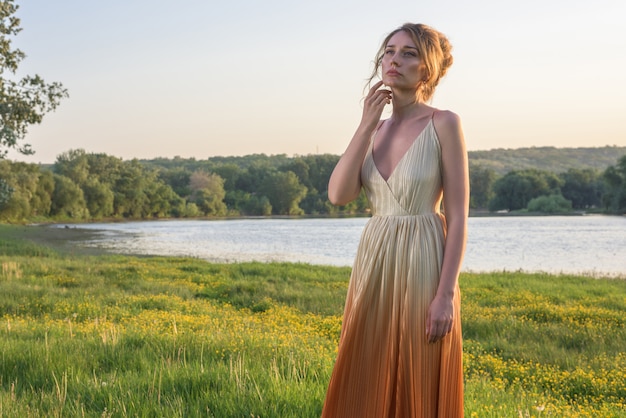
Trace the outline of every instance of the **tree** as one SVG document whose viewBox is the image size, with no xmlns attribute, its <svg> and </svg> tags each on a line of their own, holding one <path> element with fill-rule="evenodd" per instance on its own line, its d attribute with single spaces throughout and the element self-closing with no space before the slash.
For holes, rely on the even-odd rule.
<svg viewBox="0 0 626 418">
<path fill-rule="evenodd" d="M 241 190 L 235 190 L 233 191 L 227 191 L 224 200 L 231 214 L 245 215 L 250 216 L 269 216 L 272 212 L 272 207 L 267 197 L 259 194 L 246 192 Z"/>
<path fill-rule="evenodd" d="M 333 170 L 339 160 L 339 156 L 328 154 L 321 155 L 310 155 L 303 158 L 309 168 L 308 173 L 308 183 L 303 183 L 305 186 L 313 188 L 321 195 L 327 195 L 328 183 Z"/>
<path fill-rule="evenodd" d="M 592 207 L 599 207 L 602 202 L 602 197 L 604 185 L 602 181 L 600 173 L 594 169 L 569 169 L 568 171 L 559 175 L 564 181 L 561 191 L 564 198 L 571 201 L 574 209 L 584 209 Z"/>
<path fill-rule="evenodd" d="M 532 169 L 526 170 L 512 171 L 495 181 L 493 188 L 494 192 L 494 197 L 489 204 L 489 211 L 503 210 L 518 210 L 526 208 L 531 199 L 541 196 L 560 193 L 559 189 L 562 182 L 555 174 L 549 172 Z"/>
<path fill-rule="evenodd" d="M 19 6 L 15 4 L 13 0 L 0 0 L 0 159 L 5 157 L 9 149 L 14 149 L 23 154 L 34 154 L 29 144 L 21 143 L 27 133 L 28 126 L 41 123 L 45 114 L 56 109 L 62 99 L 68 96 L 67 90 L 58 82 L 47 84 L 39 75 L 25 76 L 20 79 L 16 79 L 16 73 L 20 63 L 26 56 L 21 50 L 11 48 L 11 36 L 15 36 L 21 31 L 20 24 L 20 19 L 14 16 Z"/>
<path fill-rule="evenodd" d="M 275 214 L 284 215 L 302 215 L 304 212 L 299 206 L 300 201 L 306 196 L 307 188 L 299 182 L 298 178 L 295 173 L 288 171 L 286 172 L 277 172 L 266 178 L 262 187 L 263 195 L 267 196 Z"/>
<path fill-rule="evenodd" d="M 310 168 L 306 162 L 302 157 L 296 157 L 289 163 L 279 167 L 279 171 L 286 172 L 290 171 L 294 173 L 298 178 L 300 183 L 307 187 L 307 189 L 311 189 L 312 187 L 309 176 Z"/>
<path fill-rule="evenodd" d="M 162 169 L 159 170 L 159 178 L 172 188 L 175 193 L 180 196 L 183 197 L 187 196 L 191 194 L 191 189 L 189 188 L 191 172 L 183 167 L 174 167 L 176 168 Z"/>
<path fill-rule="evenodd" d="M 14 190 L 5 180 L 0 178 L 0 209 L 10 200 Z"/>
<path fill-rule="evenodd" d="M 124 162 L 120 165 L 120 170 L 115 183 L 112 189 L 114 193 L 114 212 L 115 216 L 134 218 L 145 218 L 153 215 L 150 210 L 150 195 L 154 183 L 158 181 L 156 171 L 146 169 L 136 158 L 130 161 Z"/>
<path fill-rule="evenodd" d="M 90 166 L 87 154 L 84 149 L 75 149 L 59 154 L 57 157 L 54 166 L 54 172 L 71 179 L 75 183 L 80 186 L 85 185 L 90 174 Z"/>
<path fill-rule="evenodd" d="M 85 204 L 84 194 L 81 188 L 69 178 L 55 173 L 54 178 L 55 185 L 52 198 L 51 215 L 64 218 L 84 219 L 88 217 L 88 211 Z"/>
<path fill-rule="evenodd" d="M 545 195 L 537 197 L 531 200 L 528 204 L 528 210 L 532 212 L 553 213 L 563 213 L 571 211 L 572 207 L 572 202 L 568 200 L 560 194 L 555 194 L 547 196 Z"/>
<path fill-rule="evenodd" d="M 277 170 L 267 162 L 262 160 L 257 161 L 253 161 L 248 168 L 239 175 L 236 182 L 236 188 L 250 193 L 256 193 L 260 191 L 268 180 Z"/>
<path fill-rule="evenodd" d="M 603 203 L 606 209 L 612 212 L 618 213 L 622 213 L 626 212 L 626 154 L 619 159 L 618 164 L 608 167 L 603 174 L 603 177 L 607 186 L 607 190 L 602 197 Z"/>
<path fill-rule="evenodd" d="M 240 175 L 242 171 L 236 164 L 232 163 L 226 163 L 214 167 L 213 172 L 221 177 L 224 181 L 224 189 L 227 191 L 231 191 L 235 190 L 237 180 Z"/>
<path fill-rule="evenodd" d="M 218 175 L 214 173 L 209 173 L 202 171 L 195 171 L 190 177 L 190 187 L 192 191 L 191 201 L 196 204 L 199 209 L 206 215 L 222 216 L 226 214 L 226 206 L 224 202 L 225 195 L 224 184 L 224 180 Z"/>
<path fill-rule="evenodd" d="M 108 185 L 101 183 L 96 177 L 89 177 L 86 181 L 82 188 L 83 191 L 87 209 L 89 210 L 89 214 L 92 219 L 98 219 L 110 216 L 114 213 L 114 194 Z"/>
<path fill-rule="evenodd" d="M 30 203 L 32 215 L 45 217 L 49 216 L 52 203 L 52 197 L 54 190 L 55 184 L 53 172 L 49 170 L 44 170 L 40 172 L 36 189 L 32 195 Z"/>
<path fill-rule="evenodd" d="M 470 164 L 469 170 L 470 174 L 470 189 L 471 193 L 470 198 L 470 208 L 484 208 L 488 207 L 489 202 L 493 197 L 493 185 L 496 179 L 497 175 L 493 169 L 477 164 Z"/>
<path fill-rule="evenodd" d="M 28 219 L 33 213 L 32 203 L 38 204 L 37 195 L 38 184 L 40 179 L 40 169 L 38 165 L 21 162 L 14 162 L 7 160 L 0 160 L 0 184 L 6 184 L 3 187 L 5 196 L 3 204 L 0 204 L 1 215 L 3 219 L 12 220 L 21 220 Z"/>
</svg>

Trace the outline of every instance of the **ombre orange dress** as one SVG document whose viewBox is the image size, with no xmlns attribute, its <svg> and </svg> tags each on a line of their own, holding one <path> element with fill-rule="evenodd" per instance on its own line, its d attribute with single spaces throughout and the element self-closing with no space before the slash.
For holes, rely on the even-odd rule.
<svg viewBox="0 0 626 418">
<path fill-rule="evenodd" d="M 398 418 L 463 417 L 462 345 L 459 296 L 454 301 L 455 317 L 452 332 L 437 343 L 429 344 L 426 337 L 426 319 L 429 306 L 437 291 L 442 263 L 446 230 L 445 218 L 439 211 L 442 195 L 442 171 L 440 146 L 432 119 L 415 140 L 386 181 L 377 170 L 372 155 L 372 142 L 362 167 L 361 178 L 373 215 L 364 228 L 353 267 L 346 302 L 338 354 L 322 413 L 322 418 Z"/>
</svg>

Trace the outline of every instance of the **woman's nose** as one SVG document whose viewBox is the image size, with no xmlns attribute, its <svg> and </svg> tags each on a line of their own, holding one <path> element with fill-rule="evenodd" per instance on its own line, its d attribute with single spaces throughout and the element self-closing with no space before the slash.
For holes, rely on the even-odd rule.
<svg viewBox="0 0 626 418">
<path fill-rule="evenodd" d="M 399 58 L 398 53 L 396 53 L 392 55 L 390 64 L 393 66 L 397 67 L 399 62 Z"/>
</svg>

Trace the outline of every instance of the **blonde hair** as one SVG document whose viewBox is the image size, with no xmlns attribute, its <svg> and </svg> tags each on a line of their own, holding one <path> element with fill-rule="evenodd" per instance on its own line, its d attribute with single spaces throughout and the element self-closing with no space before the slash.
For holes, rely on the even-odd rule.
<svg viewBox="0 0 626 418">
<path fill-rule="evenodd" d="M 452 47 L 446 36 L 442 33 L 424 24 L 417 24 L 407 23 L 393 31 L 385 38 L 376 56 L 374 69 L 368 81 L 368 85 L 378 76 L 386 46 L 393 35 L 401 31 L 406 32 L 413 40 L 417 48 L 419 56 L 425 66 L 426 72 L 426 76 L 422 86 L 418 91 L 419 99 L 426 101 L 431 99 L 440 80 L 446 73 L 448 69 L 453 63 L 453 58 L 451 54 Z"/>
</svg>

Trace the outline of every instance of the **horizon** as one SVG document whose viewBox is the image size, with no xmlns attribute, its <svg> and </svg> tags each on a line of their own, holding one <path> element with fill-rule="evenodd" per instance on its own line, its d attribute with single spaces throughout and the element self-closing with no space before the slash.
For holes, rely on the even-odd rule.
<svg viewBox="0 0 626 418">
<path fill-rule="evenodd" d="M 398 0 L 383 6 L 371 0 L 335 2 L 328 0 L 303 4 L 271 0 L 260 5 L 250 0 L 215 5 L 193 0 L 173 8 L 170 2 L 139 0 L 129 4 L 120 0 L 94 4 L 71 0 L 58 4 L 40 0 L 21 3 L 16 15 L 21 21 L 22 31 L 11 42 L 28 56 L 21 63 L 17 76 L 39 74 L 48 82 L 60 81 L 70 93 L 55 112 L 45 116 L 41 125 L 32 126 L 24 142 L 31 144 L 37 154 L 26 157 L 11 150 L 7 159 L 51 164 L 60 153 L 75 149 L 117 156 L 124 159 L 203 158 L 257 154 L 278 155 L 342 154 L 360 121 L 363 88 L 375 53 L 386 34 L 407 21 L 423 22 L 445 33 L 452 43 L 455 62 L 438 87 L 431 105 L 458 113 L 462 119 L 468 151 L 541 147 L 576 148 L 626 145 L 626 126 L 622 122 L 624 110 L 626 55 L 615 52 L 626 50 L 626 29 L 620 19 L 626 14 L 626 1 L 600 0 L 592 5 L 583 0 L 520 3 L 482 0 L 469 4 L 456 0 L 418 5 L 408 0 Z"/>
<path fill-rule="evenodd" d="M 138 160 L 139 161 L 168 160 L 174 160 L 178 159 L 183 160 L 207 161 L 211 159 L 230 158 L 243 158 L 253 156 L 264 156 L 269 158 L 285 156 L 285 158 L 292 159 L 303 157 L 330 155 L 339 157 L 341 154 L 323 153 L 295 154 L 289 155 L 285 153 L 276 153 L 272 154 L 262 153 L 254 153 L 235 155 L 217 155 L 207 156 L 202 158 L 195 156 L 184 157 L 179 155 L 167 156 L 159 156 L 147 158 L 131 157 L 122 157 L 103 152 L 92 152 L 83 149 L 86 154 L 104 154 L 111 157 L 118 158 L 124 161 Z M 616 155 L 616 162 L 623 156 L 626 156 L 626 145 L 580 146 L 582 147 L 559 147 L 548 145 L 543 146 L 534 146 L 514 148 L 494 148 L 486 150 L 468 150 L 468 156 L 471 157 L 471 154 L 504 151 L 511 151 L 511 152 L 537 149 L 572 150 L 587 150 L 610 149 L 623 149 L 625 154 Z M 22 162 L 39 165 L 54 165 L 57 161 L 45 162 L 36 162 L 22 161 L 11 158 L 4 159 L 13 162 Z M 79 150 L 82 148 L 67 150 L 61 153 Z"/>
</svg>

